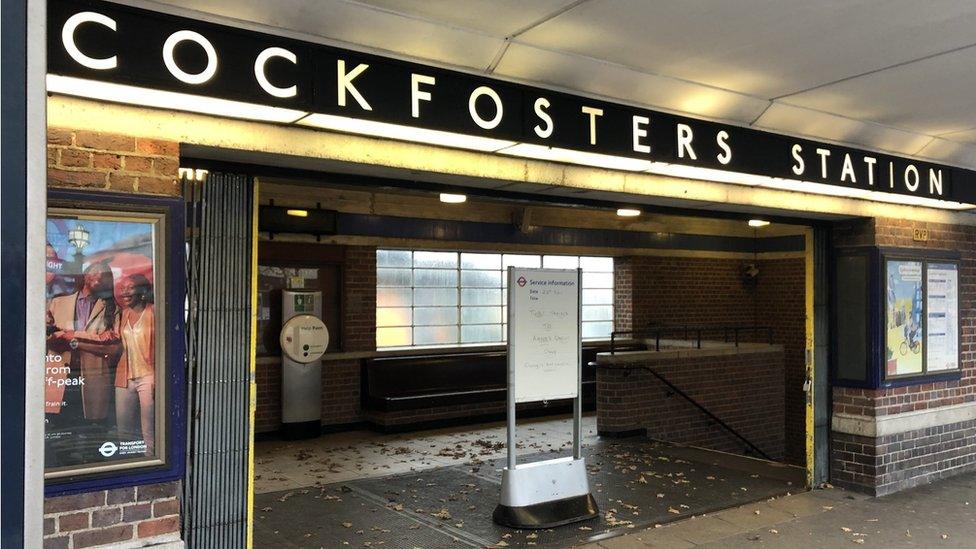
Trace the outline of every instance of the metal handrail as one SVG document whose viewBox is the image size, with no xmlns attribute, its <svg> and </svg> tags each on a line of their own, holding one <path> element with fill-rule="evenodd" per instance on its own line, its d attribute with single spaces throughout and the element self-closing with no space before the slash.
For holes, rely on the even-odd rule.
<svg viewBox="0 0 976 549">
<path fill-rule="evenodd" d="M 750 449 L 754 451 L 768 461 L 774 461 L 771 457 L 729 425 L 694 399 L 654 370 L 646 366 L 639 367 L 647 371 L 677 394 L 682 397 L 715 422 L 745 444 Z"/>
<path fill-rule="evenodd" d="M 772 345 L 773 339 L 773 328 L 766 326 L 672 326 L 668 327 L 652 327 L 642 330 L 623 330 L 611 332 L 610 343 L 610 353 L 615 354 L 617 337 L 627 335 L 632 339 L 650 337 L 655 338 L 655 351 L 660 351 L 661 338 L 670 334 L 681 335 L 682 340 L 689 341 L 689 334 L 693 334 L 697 349 L 701 349 L 703 337 L 709 333 L 722 334 L 722 338 L 725 343 L 734 343 L 734 347 L 739 347 L 741 338 L 740 334 L 751 332 L 757 334 L 765 331 L 767 343 Z"/>
</svg>

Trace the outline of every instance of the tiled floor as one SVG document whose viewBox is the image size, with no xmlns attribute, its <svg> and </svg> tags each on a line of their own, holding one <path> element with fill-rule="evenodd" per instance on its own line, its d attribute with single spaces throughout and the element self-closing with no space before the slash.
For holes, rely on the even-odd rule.
<svg viewBox="0 0 976 549">
<path fill-rule="evenodd" d="M 491 515 L 498 503 L 505 459 L 495 447 L 483 448 L 487 441 L 493 443 L 502 433 L 498 430 L 475 430 L 479 437 L 458 433 L 419 434 L 426 442 L 416 462 L 390 460 L 408 455 L 410 438 L 398 437 L 394 443 L 370 444 L 347 460 L 348 469 L 330 476 L 357 474 L 357 464 L 372 463 L 357 478 L 256 494 L 254 546 L 281 549 L 296 547 L 377 547 L 439 549 L 505 547 L 510 549 L 540 547 L 563 548 L 594 542 L 602 544 L 612 537 L 750 502 L 772 498 L 791 492 L 801 485 L 804 471 L 755 459 L 650 441 L 640 437 L 625 439 L 590 439 L 583 449 L 590 491 L 600 512 L 597 517 L 559 527 L 534 530 L 511 529 L 494 523 Z M 524 427 L 528 446 L 522 450 L 522 464 L 568 452 L 568 445 L 549 447 L 544 437 L 560 430 L 568 443 L 568 425 L 559 421 Z M 435 462 L 422 454 L 431 451 L 447 454 L 436 459 L 454 460 L 454 464 L 419 469 Z M 726 533 L 732 522 L 710 521 L 714 529 L 693 535 Z M 732 520 L 744 528 L 756 528 L 752 511 Z M 294 484 L 304 477 L 321 483 L 325 480 L 290 472 Z M 350 451 L 346 448 L 328 458 L 330 462 Z M 764 518 L 777 518 L 776 511 L 763 511 Z M 299 461 L 314 462 L 318 458 L 307 449 L 310 456 Z M 374 474 L 399 468 L 406 470 L 384 475 Z M 296 466 L 289 457 L 284 463 L 293 471 Z M 393 461 L 389 469 L 383 467 L 383 460 Z"/>
<path fill-rule="evenodd" d="M 368 431 L 358 431 L 326 435 L 313 440 L 297 441 L 269 441 L 257 443 L 255 451 L 255 492 L 262 493 L 324 485 L 352 480 L 418 471 L 434 468 L 495 459 L 505 455 L 505 422 L 410 433 L 386 435 Z M 568 455 L 571 445 L 572 420 L 569 416 L 552 419 L 521 420 L 517 430 L 519 454 L 537 454 L 541 452 Z M 596 441 L 596 417 L 591 414 L 583 417 L 583 444 Z"/>
</svg>

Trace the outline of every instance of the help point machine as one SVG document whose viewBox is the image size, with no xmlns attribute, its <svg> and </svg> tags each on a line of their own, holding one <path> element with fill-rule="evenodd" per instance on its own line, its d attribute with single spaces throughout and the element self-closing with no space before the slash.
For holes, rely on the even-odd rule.
<svg viewBox="0 0 976 549">
<path fill-rule="evenodd" d="M 280 343 L 282 350 L 282 436 L 287 439 L 313 438 L 320 434 L 321 422 L 322 365 L 320 360 L 329 344 L 329 332 L 321 319 L 322 309 L 322 294 L 318 291 L 287 289 L 282 291 L 282 328 L 280 336 Z"/>
</svg>

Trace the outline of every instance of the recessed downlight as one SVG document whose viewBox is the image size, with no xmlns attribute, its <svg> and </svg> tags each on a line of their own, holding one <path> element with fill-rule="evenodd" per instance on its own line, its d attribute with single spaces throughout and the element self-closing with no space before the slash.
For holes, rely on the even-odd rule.
<svg viewBox="0 0 976 549">
<path fill-rule="evenodd" d="M 458 204 L 466 202 L 467 196 L 463 194 L 444 193 L 440 193 L 440 202 L 444 203 L 453 204 Z"/>
</svg>

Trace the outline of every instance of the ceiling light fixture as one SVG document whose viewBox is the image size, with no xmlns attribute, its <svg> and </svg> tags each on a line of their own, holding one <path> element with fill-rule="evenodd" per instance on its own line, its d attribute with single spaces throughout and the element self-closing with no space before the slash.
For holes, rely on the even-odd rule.
<svg viewBox="0 0 976 549">
<path fill-rule="evenodd" d="M 302 111 L 181 93 L 165 91 L 57 75 L 47 75 L 46 82 L 48 91 L 62 94 L 120 103 L 165 109 L 194 112 L 225 117 L 283 123 L 295 122 L 308 114 Z"/>
<path fill-rule="evenodd" d="M 897 204 L 953 210 L 976 209 L 975 205 L 924 197 L 882 192 L 865 189 L 805 181 L 718 170 L 692 166 L 654 162 L 646 172 L 661 175 L 706 181 L 710 181 L 820 195 L 843 198 L 850 198 Z"/>
<path fill-rule="evenodd" d="M 653 164 L 649 161 L 617 156 L 591 153 L 524 143 L 519 144 L 497 151 L 502 154 L 542 160 L 591 166 L 603 168 L 637 172 L 647 171 Z"/>
<path fill-rule="evenodd" d="M 627 208 L 621 208 L 616 211 L 617 216 L 624 217 L 637 217 L 641 215 L 641 210 L 637 209 Z"/>
<path fill-rule="evenodd" d="M 642 172 L 689 179 L 785 190 L 795 192 L 949 210 L 976 210 L 976 205 L 910 195 L 891 193 L 798 180 L 772 177 L 579 151 L 518 142 L 317 113 L 310 114 L 303 111 L 183 93 L 165 91 L 66 76 L 49 74 L 46 79 L 48 92 L 155 108 L 192 112 L 232 118 L 292 124 L 329 130 L 484 152 L 495 152 L 511 156 L 634 172 Z"/>
<path fill-rule="evenodd" d="M 307 210 L 301 209 L 287 209 L 286 211 L 287 215 L 297 217 L 308 217 L 309 213 Z"/>
<path fill-rule="evenodd" d="M 466 202 L 467 196 L 463 194 L 440 193 L 440 201 L 443 203 L 454 204 L 458 204 Z"/>
<path fill-rule="evenodd" d="M 751 219 L 747 222 L 749 226 L 755 228 L 761 228 L 770 225 L 769 221 L 758 219 Z"/>
<path fill-rule="evenodd" d="M 331 130 L 421 143 L 426 144 L 488 152 L 492 152 L 512 146 L 516 142 L 510 141 L 413 127 L 325 114 L 314 113 L 300 120 L 299 125 Z"/>
</svg>

